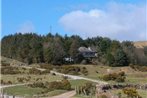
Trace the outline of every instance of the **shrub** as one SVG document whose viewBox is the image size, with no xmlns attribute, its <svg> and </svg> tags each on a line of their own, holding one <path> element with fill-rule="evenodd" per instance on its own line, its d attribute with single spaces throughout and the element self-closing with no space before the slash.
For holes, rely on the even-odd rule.
<svg viewBox="0 0 147 98">
<path fill-rule="evenodd" d="M 62 83 L 61 82 L 53 81 L 54 82 L 50 82 L 47 87 L 47 88 L 51 90 L 58 89 L 62 89 Z"/>
<path fill-rule="evenodd" d="M 88 74 L 88 69 L 87 71 L 86 67 L 83 67 L 81 71 L 81 73 L 85 75 L 86 77 Z"/>
<path fill-rule="evenodd" d="M 129 88 L 127 87 L 123 89 L 123 93 L 127 95 L 128 97 L 135 98 L 142 98 L 138 93 L 136 89 L 134 88 Z"/>
<path fill-rule="evenodd" d="M 83 86 L 76 87 L 76 90 L 77 94 L 91 95 L 94 95 L 95 93 L 95 86 L 90 82 L 85 83 Z"/>
<path fill-rule="evenodd" d="M 12 81 L 9 80 L 7 83 L 8 84 L 12 84 Z"/>
<path fill-rule="evenodd" d="M 118 82 L 124 82 L 126 78 L 125 76 L 125 72 L 118 72 L 120 73 L 115 73 L 107 74 L 102 77 L 103 80 L 107 81 L 112 80 Z"/>
<path fill-rule="evenodd" d="M 66 65 L 68 66 L 62 66 L 57 68 L 57 71 L 62 73 L 67 74 L 79 75 L 80 69 L 80 67 L 70 66 Z"/>
<path fill-rule="evenodd" d="M 6 61 L 1 61 L 1 66 L 6 66 L 4 67 L 9 66 L 10 66 L 10 63 L 4 62 Z"/>
<path fill-rule="evenodd" d="M 35 87 L 46 88 L 46 87 L 43 82 L 35 82 L 32 84 L 28 84 L 28 86 L 35 88 Z"/>
<path fill-rule="evenodd" d="M 6 67 L 1 67 L 1 74 L 18 74 L 22 72 L 16 67 L 6 66 L 5 66 Z"/>
<path fill-rule="evenodd" d="M 100 95 L 100 98 L 108 98 L 105 94 L 101 94 L 103 95 Z"/>
<path fill-rule="evenodd" d="M 135 65 L 130 65 L 130 66 L 132 69 L 140 71 L 145 72 L 147 71 L 147 66 L 143 66 Z"/>
<path fill-rule="evenodd" d="M 61 89 L 66 90 L 70 90 L 71 89 L 71 85 L 69 81 L 65 79 L 61 80 L 63 81 L 58 81 L 48 82 L 44 82 L 46 83 L 39 81 L 35 82 L 32 84 L 28 84 L 28 86 L 35 88 L 36 87 L 43 88 L 47 88 L 49 90 Z"/>
<path fill-rule="evenodd" d="M 71 89 L 71 85 L 69 81 L 67 79 L 63 79 L 62 82 L 62 89 L 66 90 L 70 90 Z"/>
<path fill-rule="evenodd" d="M 30 70 L 29 68 L 29 74 L 41 74 L 41 71 L 35 68 L 31 68 Z"/>
<path fill-rule="evenodd" d="M 118 76 L 115 81 L 118 82 L 125 82 L 126 77 L 124 76 Z"/>
<path fill-rule="evenodd" d="M 53 66 L 48 64 L 40 64 L 40 67 L 45 69 L 52 70 L 53 68 Z"/>
</svg>

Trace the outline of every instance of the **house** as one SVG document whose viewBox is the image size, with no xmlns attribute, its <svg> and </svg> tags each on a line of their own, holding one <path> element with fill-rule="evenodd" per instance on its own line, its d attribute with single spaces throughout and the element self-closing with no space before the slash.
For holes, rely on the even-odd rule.
<svg viewBox="0 0 147 98">
<path fill-rule="evenodd" d="M 78 52 L 79 50 L 80 54 L 83 54 L 81 55 L 85 58 L 93 58 L 97 57 L 97 53 L 95 48 L 93 47 L 94 48 L 90 47 L 86 48 L 87 47 L 79 47 Z"/>
</svg>

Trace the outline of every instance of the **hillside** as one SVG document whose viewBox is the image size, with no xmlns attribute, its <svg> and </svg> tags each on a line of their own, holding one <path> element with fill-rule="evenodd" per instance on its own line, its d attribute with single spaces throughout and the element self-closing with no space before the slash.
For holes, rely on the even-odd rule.
<svg viewBox="0 0 147 98">
<path fill-rule="evenodd" d="M 4 64 L 10 64 L 12 66 L 23 66 L 27 65 L 27 64 L 14 59 L 12 59 L 5 57 L 1 56 L 0 59 L 1 59 L 1 63 Z"/>
<path fill-rule="evenodd" d="M 143 47 L 147 46 L 147 41 L 136 41 L 138 42 L 134 42 L 134 46 L 137 48 L 145 48 Z"/>
</svg>

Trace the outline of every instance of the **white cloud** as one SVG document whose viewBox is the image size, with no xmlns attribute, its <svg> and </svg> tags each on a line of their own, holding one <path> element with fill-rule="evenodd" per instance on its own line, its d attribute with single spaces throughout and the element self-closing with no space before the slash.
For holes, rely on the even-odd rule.
<svg viewBox="0 0 147 98">
<path fill-rule="evenodd" d="M 27 21 L 25 22 L 19 26 L 17 32 L 26 33 L 34 32 L 35 30 L 35 28 L 32 22 L 31 21 Z"/>
<path fill-rule="evenodd" d="M 107 5 L 105 10 L 99 9 L 92 9 L 87 12 L 81 10 L 73 11 L 69 13 L 66 14 L 60 18 L 59 23 L 63 26 L 66 31 L 73 32 L 77 34 L 78 34 L 84 38 L 89 37 L 101 36 L 105 37 L 109 37 L 114 39 L 123 40 L 147 40 L 147 36 L 145 36 L 147 32 L 146 29 L 147 28 L 146 21 L 146 5 L 135 5 L 123 4 L 111 3 Z"/>
</svg>

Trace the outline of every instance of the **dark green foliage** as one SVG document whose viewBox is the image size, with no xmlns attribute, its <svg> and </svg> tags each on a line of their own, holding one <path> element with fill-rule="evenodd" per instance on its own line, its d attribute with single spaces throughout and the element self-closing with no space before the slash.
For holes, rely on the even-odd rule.
<svg viewBox="0 0 147 98">
<path fill-rule="evenodd" d="M 145 47 L 144 48 L 144 53 L 147 57 L 147 46 Z"/>
<path fill-rule="evenodd" d="M 107 56 L 107 62 L 109 66 L 114 66 L 115 61 L 114 56 L 110 53 L 108 53 Z"/>
<path fill-rule="evenodd" d="M 137 57 L 135 52 L 135 48 L 133 44 L 133 42 L 127 41 L 123 41 L 121 45 L 123 49 L 123 50 L 126 54 L 128 58 L 130 64 L 136 64 L 137 62 L 137 58 L 135 57 Z"/>
<path fill-rule="evenodd" d="M 126 55 L 123 50 L 119 49 L 118 49 L 115 54 L 114 56 L 115 60 L 115 62 L 114 66 L 128 66 L 129 64 L 128 59 Z"/>
<path fill-rule="evenodd" d="M 83 39 L 76 35 L 70 36 L 70 37 L 66 35 L 63 37 L 58 34 L 53 35 L 50 33 L 45 36 L 41 36 L 34 33 L 27 33 L 23 34 L 19 33 L 16 33 L 16 34 L 3 37 L 1 41 L 1 52 L 2 56 L 3 56 L 21 61 L 29 64 L 34 63 L 44 63 L 56 65 L 68 64 L 66 63 L 64 58 L 71 58 L 75 61 L 69 62 L 72 63 L 81 63 L 81 61 L 87 59 L 87 58 L 82 57 L 78 51 L 78 48 L 82 46 L 87 47 L 92 47 L 96 48 L 97 52 L 97 58 L 93 58 L 87 63 L 91 63 L 91 61 L 95 62 L 95 64 L 102 64 L 106 65 L 107 64 L 111 66 L 125 66 L 131 64 L 142 65 L 146 65 L 146 60 L 147 56 L 145 56 L 147 53 L 146 51 L 147 49 L 145 46 L 144 49 L 139 49 L 135 48 L 132 42 L 126 41 L 125 41 L 121 43 L 118 41 L 107 38 L 98 37 Z M 143 53 L 139 52 L 143 50 L 144 51 Z"/>
</svg>

